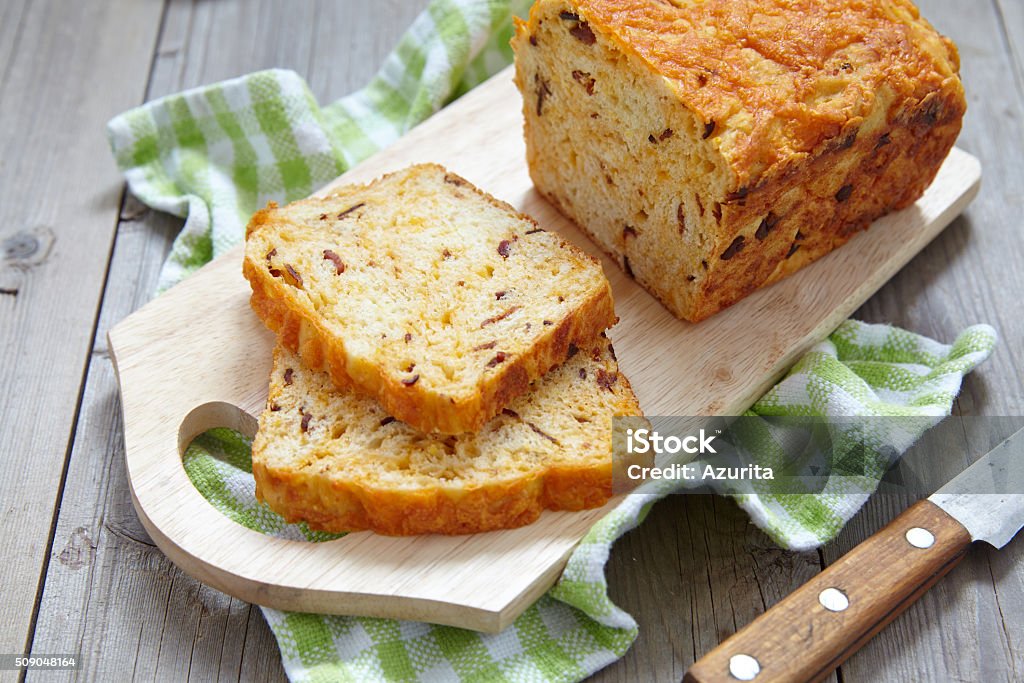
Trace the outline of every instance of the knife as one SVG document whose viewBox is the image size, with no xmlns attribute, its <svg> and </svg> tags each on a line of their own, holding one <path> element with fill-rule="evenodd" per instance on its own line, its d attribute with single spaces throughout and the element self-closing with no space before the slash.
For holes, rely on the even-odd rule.
<svg viewBox="0 0 1024 683">
<path fill-rule="evenodd" d="M 985 455 L 928 498 L 915 503 L 897 518 L 696 662 L 685 675 L 684 683 L 721 683 L 739 681 L 762 683 L 821 681 L 932 586 L 961 560 L 973 542 L 983 541 L 998 549 L 1004 547 L 1024 525 L 1024 428 Z"/>
</svg>

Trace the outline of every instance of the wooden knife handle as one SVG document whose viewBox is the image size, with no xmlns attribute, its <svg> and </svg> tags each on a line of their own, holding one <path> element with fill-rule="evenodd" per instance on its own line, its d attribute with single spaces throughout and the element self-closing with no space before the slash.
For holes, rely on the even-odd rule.
<svg viewBox="0 0 1024 683">
<path fill-rule="evenodd" d="M 922 500 L 906 510 L 896 519 L 696 662 L 687 672 L 683 683 L 720 683 L 750 680 L 759 683 L 820 681 L 910 605 L 960 561 L 972 542 L 963 526 L 930 501 Z"/>
</svg>

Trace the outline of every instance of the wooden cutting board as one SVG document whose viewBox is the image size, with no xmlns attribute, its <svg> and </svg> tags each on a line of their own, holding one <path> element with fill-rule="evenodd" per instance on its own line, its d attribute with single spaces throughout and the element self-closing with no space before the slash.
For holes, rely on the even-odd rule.
<svg viewBox="0 0 1024 683">
<path fill-rule="evenodd" d="M 195 436 L 212 427 L 227 426 L 252 435 L 266 396 L 273 338 L 248 307 L 249 288 L 241 274 L 241 248 L 236 248 L 127 318 L 110 332 L 109 341 L 121 388 L 128 476 L 137 513 L 156 544 L 182 569 L 206 583 L 246 601 L 283 609 L 413 619 L 497 633 L 555 582 L 569 554 L 588 529 L 618 502 L 593 511 L 545 513 L 537 523 L 520 529 L 456 537 L 431 536 L 393 538 L 362 531 L 322 544 L 274 539 L 239 526 L 216 511 L 191 485 L 182 467 L 182 452 Z M 697 325 L 680 322 L 603 255 L 621 321 L 611 332 L 621 364 L 648 415 L 735 414 L 752 404 L 810 346 L 827 335 L 942 230 L 976 196 L 981 170 L 978 160 L 955 148 L 924 197 L 912 207 L 883 219 L 842 248 L 786 280 Z M 519 95 L 507 69 L 334 183 L 368 180 L 414 162 L 440 162 L 596 255 L 601 253 L 534 190 L 524 162 Z"/>
</svg>

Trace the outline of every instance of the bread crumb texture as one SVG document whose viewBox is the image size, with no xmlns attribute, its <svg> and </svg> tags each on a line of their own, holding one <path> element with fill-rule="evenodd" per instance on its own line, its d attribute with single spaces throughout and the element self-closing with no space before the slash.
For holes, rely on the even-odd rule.
<svg viewBox="0 0 1024 683">
<path fill-rule="evenodd" d="M 538 0 L 527 21 L 516 22 L 516 82 L 522 94 L 528 162 L 535 184 L 546 197 L 594 238 L 626 271 L 682 319 L 700 320 L 829 252 L 880 216 L 913 203 L 929 185 L 957 137 L 966 106 L 955 46 L 921 17 L 915 5 L 904 0 Z"/>
<path fill-rule="evenodd" d="M 477 433 L 455 436 L 427 435 L 394 418 L 374 400 L 350 390 L 337 389 L 328 374 L 306 368 L 298 356 L 279 343 L 275 350 L 268 401 L 253 446 L 253 467 L 258 497 L 290 522 L 306 521 L 314 529 L 337 532 L 368 529 L 391 535 L 431 533 L 458 534 L 521 526 L 536 520 L 543 509 L 576 510 L 603 505 L 611 496 L 613 415 L 641 415 L 639 406 L 626 378 L 619 373 L 610 342 L 602 335 L 589 346 L 573 349 L 569 360 L 537 381 Z"/>
<path fill-rule="evenodd" d="M 394 173 L 367 185 L 343 187 L 325 198 L 306 199 L 281 208 L 272 206 L 256 214 L 248 227 L 243 271 L 252 286 L 252 308 L 310 368 L 325 370 L 336 385 L 379 400 L 388 414 L 425 432 L 455 434 L 478 430 L 551 368 L 565 361 L 571 347 L 588 345 L 616 321 L 611 291 L 599 262 L 453 173 L 435 165 L 419 165 Z"/>
</svg>

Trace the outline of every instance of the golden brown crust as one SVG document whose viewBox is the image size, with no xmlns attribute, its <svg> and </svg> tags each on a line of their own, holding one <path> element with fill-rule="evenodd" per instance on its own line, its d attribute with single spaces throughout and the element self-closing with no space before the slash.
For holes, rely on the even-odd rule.
<svg viewBox="0 0 1024 683">
<path fill-rule="evenodd" d="M 715 122 L 722 153 L 732 164 L 740 188 L 784 172 L 804 155 L 816 155 L 847 128 L 850 121 L 868 117 L 883 86 L 892 90 L 897 100 L 919 102 L 931 93 L 958 84 L 959 57 L 955 45 L 933 29 L 909 0 L 858 2 L 847 0 L 803 0 L 796 2 L 766 2 L 762 0 L 578 0 L 573 4 L 594 29 L 606 33 L 619 48 L 642 58 L 651 70 L 669 78 L 681 102 L 707 122 Z"/>
<path fill-rule="evenodd" d="M 376 399 L 395 417 L 425 432 L 453 434 L 476 431 L 513 399 L 525 392 L 531 382 L 565 360 L 571 347 L 587 345 L 617 321 L 611 287 L 601 275 L 601 286 L 567 315 L 544 323 L 535 342 L 523 352 L 515 354 L 486 374 L 473 394 L 457 396 L 444 394 L 422 382 L 407 384 L 377 365 L 352 358 L 346 351 L 344 343 L 328 330 L 328 326 L 307 298 L 291 296 L 291 287 L 286 278 L 272 276 L 264 259 L 247 250 L 242 271 L 252 286 L 251 306 L 268 327 L 280 336 L 287 348 L 300 354 L 307 367 L 326 370 L 339 387 L 352 388 Z M 461 177 L 434 164 L 424 164 L 417 167 L 443 173 L 446 183 L 474 193 L 495 207 L 513 214 L 530 225 L 538 226 L 533 219 L 477 188 Z M 279 208 L 272 203 L 253 216 L 247 228 L 247 238 L 261 230 L 289 223 L 288 207 Z M 558 245 L 568 257 L 600 271 L 600 263 L 564 240 Z"/>
<path fill-rule="evenodd" d="M 293 471 L 272 472 L 262 463 L 254 464 L 253 472 L 257 483 L 257 497 L 283 516 L 288 523 L 306 522 L 311 529 L 335 533 L 368 530 L 387 535 L 412 535 L 428 533 L 461 534 L 521 526 L 535 521 L 542 510 L 537 492 L 539 482 L 516 481 L 508 484 L 496 485 L 470 492 L 457 498 L 452 498 L 439 491 L 421 492 L 369 489 L 356 482 L 338 482 L 326 493 L 318 482 L 296 476 Z"/>
<path fill-rule="evenodd" d="M 451 479 L 428 485 L 396 485 L 396 480 L 358 474 L 359 463 L 344 468 L 336 460 L 325 466 L 301 467 L 296 462 L 328 463 L 331 443 L 316 435 L 320 424 L 347 425 L 357 433 L 360 429 L 355 415 L 340 414 L 324 415 L 323 391 L 309 382 L 310 370 L 304 367 L 291 371 L 293 359 L 282 361 L 288 354 L 277 347 L 267 406 L 253 448 L 253 469 L 257 497 L 290 523 L 305 522 L 314 530 L 337 532 L 368 530 L 387 535 L 440 534 L 463 534 L 518 527 L 534 522 L 544 510 L 580 510 L 603 506 L 612 496 L 612 460 L 610 435 L 595 432 L 575 450 L 542 458 L 540 467 L 533 466 L 496 472 L 469 485 Z M 565 377 L 575 382 L 577 367 L 589 369 L 585 382 L 598 382 L 598 367 L 614 373 L 613 386 L 598 392 L 608 400 L 604 404 L 613 415 L 641 416 L 640 406 L 626 377 L 616 370 L 612 349 L 603 337 L 602 344 L 585 352 L 594 359 L 593 364 L 580 352 L 576 365 L 566 371 Z M 294 405 L 287 402 L 287 391 L 296 392 L 313 416 L 302 428 L 309 440 L 294 435 Z M 525 412 L 508 419 L 518 422 L 534 419 Z M 607 448 L 607 456 L 595 457 L 594 448 Z M 369 419 L 374 425 L 383 412 L 374 412 Z M 286 445 L 274 445 L 278 439 L 292 439 Z M 280 457 L 281 449 L 289 449 L 289 457 Z M 552 388 L 568 391 L 564 383 Z M 563 417 L 576 424 L 573 415 Z M 595 422 L 589 429 L 600 429 Z"/>
<path fill-rule="evenodd" d="M 886 213 L 907 207 L 917 200 L 931 183 L 959 133 L 964 109 L 963 100 L 950 93 L 935 93 L 923 102 L 907 108 L 900 118 L 873 135 L 858 136 L 850 147 L 826 152 L 805 163 L 788 176 L 759 186 L 744 198 L 722 204 L 722 230 L 712 252 L 720 256 L 709 259 L 710 268 L 692 308 L 686 311 L 686 319 L 697 322 L 739 301 L 759 287 L 776 282 L 834 250 Z M 721 258 L 740 234 L 744 236 L 743 245 L 729 261 Z M 765 219 L 771 226 L 762 240 L 757 237 Z"/>
<path fill-rule="evenodd" d="M 334 533 L 367 530 L 386 535 L 402 536 L 432 533 L 454 535 L 521 527 L 534 522 L 545 509 L 578 511 L 602 506 L 610 499 L 612 492 L 611 465 L 599 470 L 591 468 L 563 468 L 541 476 L 496 483 L 451 496 L 439 489 L 427 491 L 405 491 L 368 488 L 357 482 L 336 482 L 327 493 L 319 483 L 288 471 L 272 471 L 263 463 L 254 463 L 253 472 L 257 485 L 257 497 L 285 518 L 288 523 L 306 522 L 311 529 Z"/>
<path fill-rule="evenodd" d="M 700 321 L 823 256 L 886 213 L 909 206 L 924 193 L 956 140 L 966 106 L 955 45 L 937 33 L 907 0 L 784 2 L 753 0 L 625 0 L 540 0 L 515 30 L 516 82 L 523 94 L 527 160 L 537 189 L 679 318 Z"/>
<path fill-rule="evenodd" d="M 527 352 L 504 364 L 499 372 L 491 374 L 478 393 L 466 399 L 447 398 L 390 380 L 384 375 L 362 375 L 362 383 L 356 384 L 347 371 L 348 359 L 343 345 L 332 340 L 317 317 L 308 311 L 292 307 L 289 299 L 274 292 L 282 284 L 263 269 L 246 259 L 242 269 L 252 288 L 251 307 L 264 324 L 278 335 L 285 347 L 299 354 L 307 368 L 327 371 L 338 387 L 355 389 L 378 400 L 391 415 L 426 432 L 455 434 L 477 431 L 514 398 L 526 392 L 532 380 L 565 361 L 572 347 L 585 347 L 616 321 L 610 287 L 598 292 L 573 314 L 551 326 L 545 336 Z"/>
</svg>

